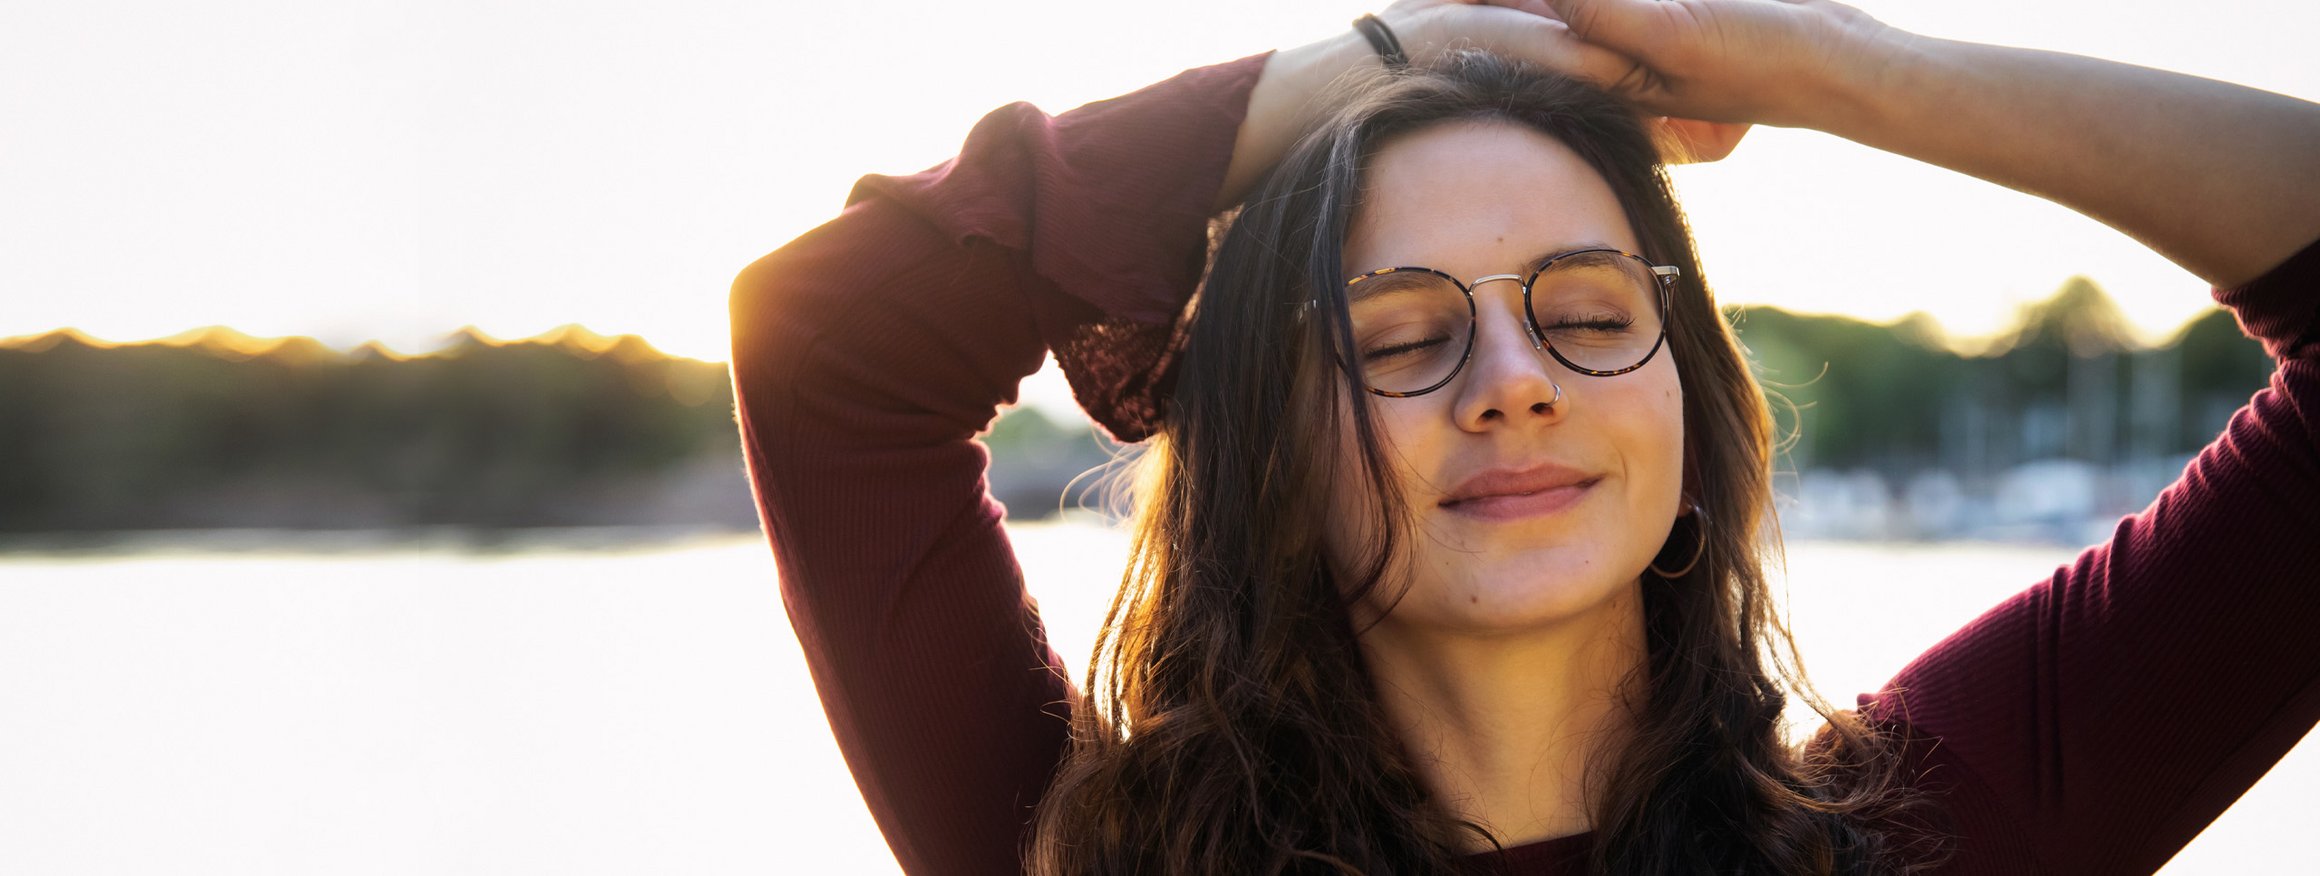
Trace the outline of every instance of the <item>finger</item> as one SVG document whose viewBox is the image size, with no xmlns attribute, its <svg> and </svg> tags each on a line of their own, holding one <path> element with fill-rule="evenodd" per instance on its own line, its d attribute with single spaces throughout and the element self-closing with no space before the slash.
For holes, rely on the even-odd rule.
<svg viewBox="0 0 2320 876">
<path fill-rule="evenodd" d="M 1536 21 L 1534 26 L 1521 29 L 1515 43 L 1514 54 L 1562 73 L 1575 76 L 1614 93 L 1622 93 L 1621 86 L 1639 66 L 1636 59 L 1624 53 L 1579 39 L 1568 26 L 1559 22 Z"/>
<path fill-rule="evenodd" d="M 1562 50 L 1566 57 L 1558 67 L 1609 92 L 1631 99 L 1638 97 L 1633 88 L 1642 81 L 1635 75 L 1643 64 L 1627 54 L 1572 38 L 1568 40 Z"/>
<path fill-rule="evenodd" d="M 1549 19 L 1560 21 L 1562 17 L 1544 0 L 1479 0 L 1483 4 L 1518 10 Z"/>
<path fill-rule="evenodd" d="M 1640 56 L 1655 31 L 1661 13 L 1655 0 L 1545 0 L 1581 40 Z"/>
<path fill-rule="evenodd" d="M 1729 156 L 1752 126 L 1744 123 L 1722 123 L 1680 118 L 1662 117 L 1654 123 L 1655 140 L 1659 146 L 1663 162 L 1669 164 L 1700 163 L 1718 161 Z"/>
<path fill-rule="evenodd" d="M 1469 5 L 1479 0 L 1395 0 L 1377 13 L 1382 17 L 1390 19 L 1405 14 L 1414 12 L 1427 7 L 1443 5 Z"/>
</svg>

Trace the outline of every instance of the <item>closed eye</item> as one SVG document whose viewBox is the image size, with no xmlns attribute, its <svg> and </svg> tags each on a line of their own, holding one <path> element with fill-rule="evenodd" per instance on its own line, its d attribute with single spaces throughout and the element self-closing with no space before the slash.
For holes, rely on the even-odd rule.
<svg viewBox="0 0 2320 876">
<path fill-rule="evenodd" d="M 1442 345 L 1447 342 L 1447 338 L 1436 337 L 1371 349 L 1363 354 L 1366 361 L 1378 361 L 1417 352 Z"/>
<path fill-rule="evenodd" d="M 1564 322 L 1556 323 L 1548 327 L 1550 331 L 1585 330 L 1613 332 L 1627 330 L 1633 327 L 1634 319 L 1621 319 L 1603 318 L 1593 320 Z"/>
</svg>

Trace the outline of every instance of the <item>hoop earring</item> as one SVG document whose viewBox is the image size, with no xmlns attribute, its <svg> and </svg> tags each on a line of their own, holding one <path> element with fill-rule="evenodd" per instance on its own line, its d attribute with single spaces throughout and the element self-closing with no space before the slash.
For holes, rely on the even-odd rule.
<svg viewBox="0 0 2320 876">
<path fill-rule="evenodd" d="M 1686 505 L 1693 513 L 1698 531 L 1698 545 L 1689 561 L 1682 568 L 1672 571 L 1664 570 L 1658 567 L 1656 554 L 1651 562 L 1647 564 L 1647 568 L 1664 579 L 1673 580 L 1684 577 L 1694 570 L 1706 553 L 1708 546 L 1709 519 L 1704 510 L 1697 504 L 1687 500 Z"/>
</svg>

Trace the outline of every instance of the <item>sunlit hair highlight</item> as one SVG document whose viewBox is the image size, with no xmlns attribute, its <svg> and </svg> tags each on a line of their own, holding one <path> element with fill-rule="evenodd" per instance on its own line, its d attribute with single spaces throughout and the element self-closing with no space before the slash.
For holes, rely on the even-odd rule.
<svg viewBox="0 0 2320 876">
<path fill-rule="evenodd" d="M 1680 568 L 1703 536 L 1706 552 L 1691 573 L 1672 581 L 1645 572 L 1643 593 L 1649 660 L 1632 707 L 1637 734 L 1597 771 L 1592 868 L 1602 873 L 1889 873 L 1927 862 L 1917 837 L 1899 828 L 1914 801 L 1898 778 L 1894 743 L 1810 694 L 1763 572 L 1777 541 L 1770 531 L 1772 428 L 1764 395 L 1709 292 L 1647 127 L 1631 108 L 1584 84 L 1474 51 L 1427 69 L 1342 83 L 1341 109 L 1290 153 L 1223 229 L 1191 321 L 1164 427 L 1142 454 L 1131 564 L 1106 618 L 1073 719 L 1072 745 L 1039 808 L 1025 857 L 1031 873 L 1457 873 L 1467 849 L 1497 844 L 1485 828 L 1459 819 L 1428 792 L 1377 702 L 1348 609 L 1390 582 L 1411 515 L 1351 356 L 1351 324 L 1342 292 L 1341 257 L 1368 163 L 1391 138 L 1444 122 L 1498 119 L 1554 136 L 1604 178 L 1624 209 L 1645 256 L 1683 270 L 1669 310 L 1669 348 L 1684 389 L 1684 489 L 1714 525 L 1680 522 L 1659 566 Z M 1376 501 L 1369 552 L 1345 580 L 1323 558 L 1324 509 L 1358 489 Z M 1790 690 L 1828 720 L 1810 744 L 1792 747 L 1781 732 Z M 1348 426 L 1356 438 L 1354 470 L 1342 471 L 1324 443 Z"/>
</svg>

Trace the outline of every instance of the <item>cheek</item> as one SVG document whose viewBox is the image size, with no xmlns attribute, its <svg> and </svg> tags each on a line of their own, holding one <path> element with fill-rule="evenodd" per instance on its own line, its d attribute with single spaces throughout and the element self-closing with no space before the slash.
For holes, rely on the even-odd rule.
<svg viewBox="0 0 2320 876">
<path fill-rule="evenodd" d="M 1671 515 L 1681 507 L 1681 495 L 1686 487 L 1684 471 L 1686 423 L 1684 393 L 1679 376 L 1671 363 L 1649 391 L 1645 408 L 1649 415 L 1637 419 L 1643 434 L 1632 436 L 1632 444 L 1642 456 L 1629 462 L 1646 475 L 1645 499 L 1656 510 L 1664 504 Z"/>
<path fill-rule="evenodd" d="M 1683 388 L 1677 379 L 1670 377 L 1660 391 L 1657 408 L 1658 431 L 1664 444 L 1668 445 L 1667 452 L 1676 454 L 1680 461 L 1686 426 Z"/>
<path fill-rule="evenodd" d="M 1655 362 L 1643 369 L 1610 380 L 1638 379 L 1612 390 L 1611 385 L 1599 386 L 1596 394 L 1581 401 L 1592 402 L 1594 439 L 1612 450 L 1624 480 L 1622 518 L 1615 540 L 1627 545 L 1620 551 L 1640 550 L 1644 541 L 1659 545 L 1681 508 L 1686 485 L 1685 466 L 1686 417 L 1684 388 L 1673 363 Z"/>
</svg>

